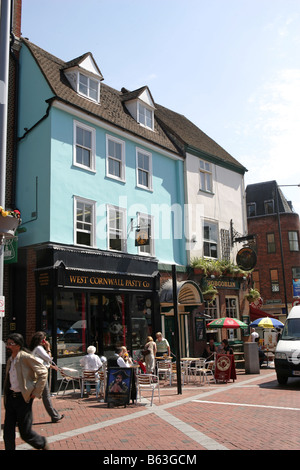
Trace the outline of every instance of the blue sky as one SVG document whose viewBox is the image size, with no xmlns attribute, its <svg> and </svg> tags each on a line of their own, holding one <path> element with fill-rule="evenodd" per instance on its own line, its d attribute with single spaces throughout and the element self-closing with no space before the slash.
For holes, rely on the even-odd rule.
<svg viewBox="0 0 300 470">
<path fill-rule="evenodd" d="M 23 0 L 22 19 L 22 34 L 36 44 L 64 60 L 70 60 L 88 51 L 92 53 L 104 77 L 106 84 L 120 90 L 123 86 L 132 90 L 147 84 L 156 102 L 184 115 L 223 147 L 248 169 L 245 178 L 246 185 L 275 179 L 281 185 L 300 184 L 300 144 L 300 0 L 84 0 Z M 300 214 L 300 188 L 282 187 L 287 198 L 292 200 L 295 210 Z"/>
</svg>

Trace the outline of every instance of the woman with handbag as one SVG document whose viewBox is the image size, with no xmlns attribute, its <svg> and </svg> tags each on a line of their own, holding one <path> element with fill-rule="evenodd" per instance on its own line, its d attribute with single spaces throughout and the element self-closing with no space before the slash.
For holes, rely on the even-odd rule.
<svg viewBox="0 0 300 470">
<path fill-rule="evenodd" d="M 145 344 L 143 354 L 145 359 L 146 369 L 146 373 L 149 374 L 153 374 L 155 370 L 155 364 L 156 348 L 156 344 L 151 336 L 147 336 L 147 343 Z"/>
</svg>

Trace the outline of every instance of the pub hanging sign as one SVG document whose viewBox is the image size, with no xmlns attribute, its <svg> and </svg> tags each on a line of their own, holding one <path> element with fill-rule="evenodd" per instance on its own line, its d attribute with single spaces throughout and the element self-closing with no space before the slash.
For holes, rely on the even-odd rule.
<svg viewBox="0 0 300 470">
<path fill-rule="evenodd" d="M 237 264 L 240 268 L 246 271 L 250 271 L 251 270 L 255 267 L 257 259 L 256 253 L 255 252 L 252 248 L 248 247 L 243 247 L 245 248 L 240 249 L 238 253 L 236 258 Z"/>
<path fill-rule="evenodd" d="M 149 228 L 148 226 L 143 228 L 138 228 L 135 233 L 135 246 L 146 246 L 150 244 Z"/>
</svg>

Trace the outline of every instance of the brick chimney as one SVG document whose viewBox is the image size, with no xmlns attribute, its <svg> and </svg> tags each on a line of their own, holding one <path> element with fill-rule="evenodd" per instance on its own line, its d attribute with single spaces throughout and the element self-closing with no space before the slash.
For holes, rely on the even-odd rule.
<svg viewBox="0 0 300 470">
<path fill-rule="evenodd" d="M 12 31 L 16 38 L 20 38 L 21 34 L 21 25 L 22 5 L 22 0 L 12 0 Z"/>
</svg>

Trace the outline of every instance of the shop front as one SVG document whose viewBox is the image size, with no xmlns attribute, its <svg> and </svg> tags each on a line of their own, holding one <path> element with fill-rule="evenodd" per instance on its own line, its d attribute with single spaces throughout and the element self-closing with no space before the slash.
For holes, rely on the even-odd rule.
<svg viewBox="0 0 300 470">
<path fill-rule="evenodd" d="M 73 249 L 64 249 L 52 246 L 39 251 L 36 273 L 37 293 L 37 328 L 46 332 L 51 343 L 53 357 L 58 366 L 78 369 L 81 358 L 89 345 L 94 345 L 98 354 L 108 357 L 113 355 L 116 347 L 125 345 L 134 359 L 139 357 L 148 336 L 154 334 L 154 330 L 160 329 L 159 301 L 158 297 L 159 279 L 156 262 L 150 259 L 139 258 L 128 255 L 113 254 L 106 252 L 84 252 Z"/>
<path fill-rule="evenodd" d="M 179 337 L 177 342 L 175 336 L 175 324 L 173 296 L 173 281 L 170 279 L 163 283 L 160 293 L 161 320 L 163 333 L 170 345 L 171 351 L 175 356 L 177 355 L 176 344 L 179 344 L 180 352 L 181 357 L 193 356 L 197 354 L 199 355 L 204 339 L 205 326 L 204 319 L 206 316 L 204 313 L 204 306 L 202 294 L 198 285 L 194 282 L 190 280 L 181 281 L 177 281 L 178 320 L 179 326 Z"/>
</svg>

